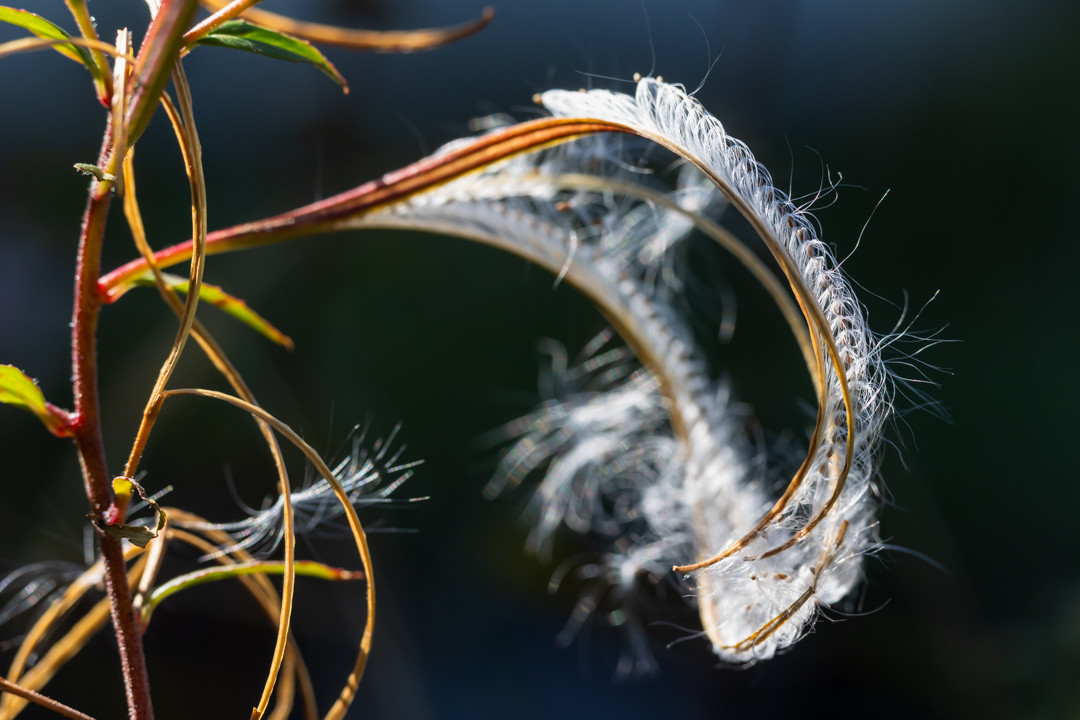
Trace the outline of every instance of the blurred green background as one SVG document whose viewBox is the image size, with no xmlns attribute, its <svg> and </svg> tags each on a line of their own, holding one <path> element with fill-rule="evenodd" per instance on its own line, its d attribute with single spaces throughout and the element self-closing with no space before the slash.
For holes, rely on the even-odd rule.
<svg viewBox="0 0 1080 720">
<path fill-rule="evenodd" d="M 1076 226 L 1080 6 L 1073 2 L 931 1 L 835 2 L 692 0 L 505 0 L 485 31 L 446 49 L 406 56 L 327 51 L 353 88 L 347 97 L 315 70 L 209 47 L 186 60 L 205 155 L 211 229 L 284 211 L 393 170 L 468 132 L 468 119 L 497 111 L 530 118 L 532 93 L 551 87 L 631 89 L 627 77 L 650 71 L 686 85 L 786 185 L 802 196 L 843 175 L 837 199 L 824 198 L 816 217 L 861 290 L 875 328 L 884 332 L 940 292 L 914 323 L 951 341 L 923 353 L 940 388 L 925 388 L 950 418 L 911 408 L 893 430 L 881 472 L 890 497 L 880 527 L 892 550 L 869 562 L 860 618 L 831 615 L 788 654 L 744 671 L 717 669 L 704 641 L 667 645 L 689 633 L 666 623 L 649 628 L 661 674 L 645 681 L 614 678 L 621 634 L 597 618 L 566 651 L 553 642 L 578 598 L 573 582 L 551 596 L 545 589 L 553 568 L 523 553 L 525 491 L 487 502 L 479 496 L 499 453 L 479 438 L 537 403 L 538 339 L 554 337 L 575 353 L 604 323 L 586 301 L 525 262 L 458 240 L 404 233 L 354 233 L 211 259 L 206 278 L 240 295 L 294 338 L 298 348 L 289 354 L 209 310 L 204 315 L 263 403 L 331 457 L 341 457 L 351 426 L 370 422 L 370 437 L 388 434 L 400 420 L 404 456 L 426 462 L 397 495 L 431 499 L 363 513 L 367 523 L 395 531 L 373 536 L 380 605 L 374 657 L 352 716 L 389 718 L 786 717 L 1078 717 L 1080 708 L 1080 567 L 1076 537 L 1075 423 L 1078 290 Z M 56 404 L 70 404 L 68 341 L 73 258 L 86 184 L 70 164 L 94 161 L 104 120 L 83 70 L 52 52 L 0 59 L 0 361 L 24 368 Z M 243 717 L 257 697 L 273 637 L 238 587 L 194 589 L 159 611 L 147 639 L 158 717 Z M 252 423 L 237 411 L 183 398 L 167 407 L 144 462 L 147 488 L 175 487 L 165 501 L 224 520 L 242 516 L 233 491 L 253 506 L 272 490 L 273 475 Z M 85 506 L 74 453 L 23 412 L 0 410 L 0 561 L 6 569 L 34 560 L 82 558 Z M 106 310 L 101 329 L 103 398 L 110 461 L 118 472 L 175 324 L 152 292 L 143 289 Z M 300 581 L 297 633 L 325 700 L 343 681 L 362 623 L 360 590 Z M 159 115 L 139 147 L 139 192 L 152 242 L 159 246 L 188 237 L 187 183 L 165 119 Z M 479 1 L 268 2 L 265 7 L 321 21 L 382 30 L 438 26 L 479 16 Z M 763 409 L 766 427 L 803 432 L 802 411 L 773 394 L 794 363 L 774 361 L 771 344 L 744 342 L 729 368 L 738 396 Z M 111 639 L 105 634 L 50 685 L 50 692 L 101 718 L 122 716 L 122 695 Z M 140 2 L 92 1 L 102 34 L 127 24 L 140 36 L 148 20 Z M 111 220 L 105 265 L 110 268 L 135 254 L 117 207 Z M 300 552 L 333 563 L 355 565 L 349 544 L 321 537 Z M 216 382 L 192 350 L 173 386 Z M 37 0 L 24 6 L 70 27 L 61 0 Z M 655 619 L 693 629 L 696 617 L 668 607 Z M 740 333 L 759 317 L 752 301 L 740 304 Z M 19 635 L 14 623 L 0 627 L 0 641 Z M 557 557 L 583 551 L 566 542 Z"/>
</svg>

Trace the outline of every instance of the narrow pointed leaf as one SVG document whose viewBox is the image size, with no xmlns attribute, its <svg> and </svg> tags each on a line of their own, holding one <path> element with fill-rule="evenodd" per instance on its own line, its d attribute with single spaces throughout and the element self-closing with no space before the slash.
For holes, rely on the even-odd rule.
<svg viewBox="0 0 1080 720">
<path fill-rule="evenodd" d="M 47 39 L 66 39 L 72 36 L 58 26 L 40 16 L 25 10 L 17 9 L 5 6 L 0 6 L 0 21 L 20 27 L 39 37 Z M 58 44 L 53 46 L 56 51 L 68 58 L 85 65 L 96 77 L 98 72 L 90 53 L 86 48 L 72 44 Z"/>
<path fill-rule="evenodd" d="M 285 563 L 278 561 L 251 561 L 231 564 L 220 567 L 200 569 L 172 579 L 154 589 L 143 611 L 143 622 L 147 622 L 153 612 L 160 603 L 176 593 L 202 584 L 235 578 L 243 575 L 260 574 L 283 574 L 286 569 Z M 366 577 L 362 571 L 352 571 L 327 565 L 314 561 L 296 561 L 295 566 L 295 574 L 330 581 L 345 581 L 362 580 Z"/>
<path fill-rule="evenodd" d="M 12 365 L 0 365 L 0 402 L 25 409 L 35 414 L 55 436 L 64 436 L 69 435 L 65 416 L 63 412 L 47 403 L 41 391 L 31 378 Z"/>
<path fill-rule="evenodd" d="M 347 83 L 330 61 L 317 49 L 306 41 L 242 20 L 233 20 L 223 24 L 212 32 L 198 40 L 197 44 L 225 47 L 259 54 L 278 59 L 314 65 L 341 86 L 347 93 L 348 89 Z"/>
<path fill-rule="evenodd" d="M 199 293 L 200 300 L 211 304 L 252 328 L 273 342 L 292 350 L 294 346 L 293 340 L 247 305 L 245 301 L 228 293 L 218 286 L 202 282 Z M 170 274 L 162 275 L 169 286 L 176 291 L 187 293 L 189 285 L 188 279 Z M 135 280 L 135 285 L 154 286 L 153 275 L 147 274 Z"/>
</svg>

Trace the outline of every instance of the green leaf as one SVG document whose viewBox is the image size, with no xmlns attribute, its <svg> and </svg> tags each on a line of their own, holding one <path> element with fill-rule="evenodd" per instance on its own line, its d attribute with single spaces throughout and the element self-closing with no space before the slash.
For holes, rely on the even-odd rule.
<svg viewBox="0 0 1080 720">
<path fill-rule="evenodd" d="M 49 39 L 68 39 L 72 37 L 61 28 L 40 16 L 25 10 L 17 9 L 5 6 L 0 6 L 0 21 L 20 27 L 39 37 Z M 69 58 L 84 65 L 96 76 L 97 70 L 90 53 L 86 48 L 72 44 L 58 44 L 53 46 L 56 51 Z"/>
<path fill-rule="evenodd" d="M 58 436 L 68 435 L 66 420 L 63 413 L 47 403 L 41 391 L 31 378 L 12 365 L 0 365 L 0 402 L 22 408 L 34 413 L 52 433 Z"/>
<path fill-rule="evenodd" d="M 202 282 L 199 294 L 200 300 L 215 306 L 258 332 L 272 341 L 292 351 L 294 345 L 292 339 L 278 329 L 246 304 L 246 302 L 228 293 L 218 286 Z M 177 291 L 187 293 L 189 286 L 189 279 L 170 274 L 162 274 L 168 286 Z M 148 273 L 133 281 L 135 285 L 154 286 L 153 276 Z"/>
<path fill-rule="evenodd" d="M 143 608 L 142 618 L 144 623 L 148 622 L 152 613 L 161 602 L 180 591 L 206 583 L 219 581 L 252 574 L 281 575 L 285 573 L 286 563 L 279 561 L 251 561 L 231 564 L 221 567 L 203 568 L 177 577 L 155 588 Z M 363 571 L 350 571 L 313 561 L 297 560 L 294 565 L 294 573 L 299 576 L 308 576 L 324 580 L 335 581 L 364 580 Z"/>
<path fill-rule="evenodd" d="M 231 20 L 199 39 L 197 44 L 232 48 L 293 62 L 300 62 L 314 65 L 348 91 L 347 82 L 321 52 L 306 41 L 242 20 Z"/>
</svg>

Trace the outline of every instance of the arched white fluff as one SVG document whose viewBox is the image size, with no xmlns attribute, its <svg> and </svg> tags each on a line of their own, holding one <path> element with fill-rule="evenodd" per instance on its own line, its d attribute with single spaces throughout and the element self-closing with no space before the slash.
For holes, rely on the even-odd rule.
<svg viewBox="0 0 1080 720">
<path fill-rule="evenodd" d="M 705 621 L 716 623 L 710 634 L 719 655 L 731 659 L 764 658 L 798 638 L 816 603 L 834 603 L 848 593 L 860 576 L 859 556 L 876 543 L 876 489 L 872 486 L 881 426 L 891 407 L 884 373 L 860 306 L 828 248 L 817 237 L 813 224 L 773 183 L 745 145 L 727 135 L 722 125 L 680 87 L 645 77 L 638 83 L 635 96 L 596 90 L 584 93 L 553 91 L 542 94 L 541 103 L 556 116 L 596 118 L 619 123 L 660 141 L 714 176 L 771 239 L 819 309 L 828 327 L 813 330 L 832 337 L 850 394 L 853 416 L 848 419 L 840 381 L 830 362 L 825 362 L 824 430 L 817 447 L 811 449 L 809 472 L 780 516 L 744 550 L 697 573 Z M 725 525 L 713 531 L 706 512 L 699 553 L 704 558 L 724 550 L 730 542 Z M 708 476 L 713 450 L 705 443 L 699 448 L 692 428 L 688 428 L 690 472 Z M 767 558 L 745 559 L 792 540 L 810 517 L 824 516 L 824 520 L 791 547 Z M 849 424 L 853 439 L 848 471 L 840 495 L 833 500 L 847 448 Z M 746 605 L 747 597 L 760 600 Z"/>
<path fill-rule="evenodd" d="M 627 157 L 632 144 L 607 136 L 590 136 L 559 148 L 501 163 L 355 221 L 357 226 L 406 226 L 465 236 L 515 252 L 559 274 L 591 297 L 629 338 L 648 367 L 623 380 L 574 388 L 516 424 L 517 440 L 500 467 L 502 481 L 515 481 L 545 463 L 548 469 L 536 492 L 530 546 L 543 552 L 558 527 L 617 539 L 601 573 L 624 593 L 640 574 L 663 575 L 674 565 L 706 559 L 749 536 L 737 552 L 689 576 L 705 629 L 719 657 L 734 664 L 766 659 L 801 637 L 819 605 L 835 603 L 849 593 L 861 577 L 861 556 L 876 545 L 877 492 L 873 480 L 879 431 L 890 407 L 884 373 L 857 300 L 806 215 L 793 206 L 743 144 L 727 135 L 720 124 L 680 87 L 647 78 L 639 81 L 635 97 L 606 91 L 543 93 L 541 103 L 557 116 L 599 119 L 622 124 L 678 153 L 714 179 L 730 200 L 764 236 L 822 322 L 810 327 L 822 346 L 833 346 L 853 408 L 849 420 L 842 382 L 827 356 L 822 366 L 822 424 L 802 481 L 759 533 L 752 532 L 773 505 L 750 468 L 738 421 L 731 416 L 726 390 L 710 379 L 669 284 L 651 282 L 667 252 L 690 228 L 685 215 L 717 208 L 716 193 L 688 170 L 673 192 L 634 168 Z M 658 205 L 625 190 L 577 189 L 567 177 L 584 174 L 615 187 L 639 186 L 666 193 L 671 205 Z"/>
</svg>

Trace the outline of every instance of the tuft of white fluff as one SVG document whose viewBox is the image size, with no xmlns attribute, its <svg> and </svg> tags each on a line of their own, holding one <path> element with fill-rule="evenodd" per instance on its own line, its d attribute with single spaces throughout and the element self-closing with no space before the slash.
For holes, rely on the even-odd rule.
<svg viewBox="0 0 1080 720">
<path fill-rule="evenodd" d="M 604 91 L 543 93 L 540 103 L 555 116 L 612 121 L 680 155 L 686 162 L 673 189 L 635 159 L 643 143 L 618 137 L 591 136 L 551 150 L 509 160 L 357 220 L 356 226 L 414 227 L 472 238 L 516 253 L 547 268 L 591 297 L 638 352 L 644 368 L 596 383 L 574 384 L 514 425 L 515 440 L 489 490 L 519 482 L 530 472 L 546 468 L 534 494 L 530 548 L 545 553 L 557 529 L 609 538 L 613 548 L 595 573 L 624 594 L 643 576 L 663 577 L 671 567 L 721 557 L 676 579 L 687 584 L 717 656 L 733 664 L 764 660 L 801 638 L 821 607 L 842 601 L 862 578 L 862 556 L 877 546 L 875 463 L 881 427 L 891 409 L 889 385 L 861 306 L 807 214 L 792 203 L 743 145 L 681 87 L 644 77 L 633 95 Z M 803 469 L 781 501 L 768 496 L 743 440 L 742 417 L 732 411 L 728 386 L 712 379 L 683 314 L 677 265 L 669 262 L 698 215 L 717 215 L 729 202 L 755 228 L 809 311 L 808 326 L 818 348 L 819 420 Z M 592 377 L 584 365 L 577 369 L 578 377 Z"/>
<path fill-rule="evenodd" d="M 834 603 L 847 595 L 861 575 L 860 556 L 876 544 L 876 489 L 873 482 L 881 427 L 891 408 L 886 377 L 860 305 L 827 246 L 818 239 L 813 223 L 775 185 L 745 145 L 726 134 L 721 123 L 680 87 L 645 77 L 637 85 L 635 96 L 596 90 L 585 93 L 553 91 L 542 94 L 541 103 L 556 116 L 596 118 L 623 124 L 670 147 L 717 180 L 731 199 L 768 238 L 818 307 L 827 327 L 811 329 L 834 344 L 842 378 L 829 361 L 824 362 L 823 432 L 808 456 L 809 470 L 786 506 L 766 528 L 741 551 L 696 573 L 703 619 L 718 654 L 728 660 L 766 658 L 798 638 L 818 605 Z M 720 553 L 732 542 L 728 513 L 714 511 L 724 500 L 707 498 L 722 485 L 710 478 L 720 460 L 707 427 L 698 432 L 697 417 L 686 418 L 690 484 L 699 488 L 704 515 L 697 533 L 700 558 Z M 846 381 L 852 412 L 849 418 L 840 380 Z M 768 549 L 791 546 L 767 556 Z M 807 533 L 808 519 L 819 519 Z M 840 478 L 843 465 L 848 464 L 846 477 Z"/>
<path fill-rule="evenodd" d="M 355 508 L 390 501 L 390 494 L 412 476 L 413 470 L 421 461 L 399 462 L 406 446 L 394 447 L 394 440 L 400 429 L 400 424 L 385 438 L 378 438 L 370 449 L 366 447 L 364 432 L 353 438 L 351 453 L 331 469 Z M 185 522 L 185 528 L 202 531 L 214 530 L 227 532 L 235 541 L 233 545 L 220 549 L 219 554 L 231 553 L 241 548 L 261 558 L 274 553 L 284 536 L 284 498 L 278 494 L 274 502 L 242 520 L 223 523 Z M 291 495 L 296 533 L 305 534 L 327 526 L 345 511 L 325 478 L 321 478 Z"/>
<path fill-rule="evenodd" d="M 75 564 L 61 561 L 43 561 L 20 567 L 0 578 L 0 627 L 64 590 L 74 580 L 85 572 L 86 568 Z M 93 579 L 100 582 L 102 573 Z"/>
</svg>

